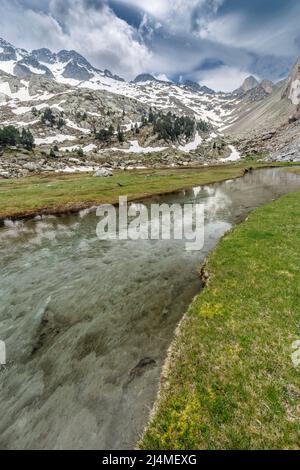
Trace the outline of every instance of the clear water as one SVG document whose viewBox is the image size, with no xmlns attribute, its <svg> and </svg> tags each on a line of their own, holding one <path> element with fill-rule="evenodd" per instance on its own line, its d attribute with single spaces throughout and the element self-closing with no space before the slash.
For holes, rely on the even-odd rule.
<svg viewBox="0 0 300 470">
<path fill-rule="evenodd" d="M 157 393 L 161 368 L 177 324 L 195 295 L 202 289 L 198 271 L 207 254 L 214 248 L 221 236 L 256 207 L 300 188 L 300 178 L 282 169 L 266 169 L 253 172 L 240 179 L 197 188 L 152 200 L 162 203 L 202 201 L 205 206 L 206 216 L 204 249 L 200 252 L 186 252 L 182 241 L 99 241 L 95 231 L 98 220 L 94 211 L 84 211 L 80 214 L 66 217 L 50 217 L 24 222 L 7 222 L 5 227 L 0 228 L 0 339 L 6 341 L 8 365 L 0 370 L 0 448 L 63 449 L 122 449 L 133 448 L 146 422 Z"/>
</svg>

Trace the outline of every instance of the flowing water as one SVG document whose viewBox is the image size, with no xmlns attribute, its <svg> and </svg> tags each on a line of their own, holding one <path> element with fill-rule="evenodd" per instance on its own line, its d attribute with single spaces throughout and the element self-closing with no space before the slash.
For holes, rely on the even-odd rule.
<svg viewBox="0 0 300 470">
<path fill-rule="evenodd" d="M 300 190 L 300 178 L 282 169 L 256 170 L 242 178 L 180 192 L 175 195 L 153 198 L 155 202 L 177 203 L 202 202 L 205 206 L 205 246 L 200 252 L 186 252 L 184 241 L 100 241 L 96 235 L 97 218 L 94 210 L 84 211 L 77 215 L 61 217 L 46 217 L 24 222 L 7 222 L 0 230 L 0 339 L 6 342 L 8 364 L 0 369 L 0 448 L 63 449 L 122 449 L 133 448 L 146 422 L 157 393 L 161 369 L 176 326 L 194 297 L 201 289 L 199 267 L 207 255 L 215 246 L 223 234 L 240 221 L 253 209 L 291 191 Z"/>
</svg>

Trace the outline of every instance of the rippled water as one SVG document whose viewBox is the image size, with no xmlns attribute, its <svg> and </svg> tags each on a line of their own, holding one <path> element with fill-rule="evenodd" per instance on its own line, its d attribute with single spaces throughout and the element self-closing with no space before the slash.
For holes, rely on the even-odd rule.
<svg viewBox="0 0 300 470">
<path fill-rule="evenodd" d="M 266 169 L 253 172 L 240 179 L 197 188 L 174 195 L 152 199 L 158 202 L 202 202 L 205 206 L 205 246 L 201 252 L 185 252 L 183 241 L 100 241 L 96 236 L 97 217 L 94 210 L 66 217 L 47 217 L 25 222 L 8 222 L 0 231 L 0 339 L 6 341 L 8 365 L 0 370 L 0 448 L 41 448 L 126 449 L 134 446 L 144 426 L 158 390 L 160 371 L 176 326 L 192 299 L 202 289 L 198 273 L 200 265 L 224 233 L 244 218 L 249 211 L 286 193 L 300 188 L 300 178 L 282 169 Z"/>
</svg>

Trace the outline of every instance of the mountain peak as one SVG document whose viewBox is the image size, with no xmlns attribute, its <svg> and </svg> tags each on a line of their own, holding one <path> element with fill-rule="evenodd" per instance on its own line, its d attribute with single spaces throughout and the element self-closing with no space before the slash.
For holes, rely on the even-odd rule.
<svg viewBox="0 0 300 470">
<path fill-rule="evenodd" d="M 47 48 L 42 48 L 36 49 L 29 53 L 25 50 L 21 49 L 15 47 L 5 40 L 0 37 L 0 70 L 20 78 L 30 77 L 32 75 L 40 75 L 53 80 L 62 80 L 65 84 L 69 80 L 74 80 L 82 82 L 86 82 L 90 80 L 101 80 L 102 76 L 108 78 L 114 81 L 124 82 L 124 79 L 112 73 L 107 69 L 103 71 L 91 65 L 89 61 L 83 56 L 74 50 L 62 50 L 56 53 Z"/>
<path fill-rule="evenodd" d="M 52 64 L 53 63 L 56 61 L 56 54 L 52 53 L 53 52 L 46 48 L 40 48 L 42 49 L 37 49 L 32 51 L 32 56 L 37 60 L 41 62 Z"/>
<path fill-rule="evenodd" d="M 2 38 L 0 38 L 0 60 L 1 62 L 12 61 L 16 61 L 20 59 L 21 58 L 22 59 L 30 55 L 25 50 L 14 47 L 14 46 Z M 7 72 L 11 74 L 11 71 Z"/>
<path fill-rule="evenodd" d="M 274 83 L 272 81 L 265 79 L 261 81 L 260 85 L 264 90 L 267 94 L 271 94 L 273 92 L 274 88 Z"/>
<path fill-rule="evenodd" d="M 0 45 L 2 48 L 7 47 L 13 47 L 11 44 L 2 38 L 0 36 Z"/>
<path fill-rule="evenodd" d="M 82 65 L 92 67 L 90 63 L 81 55 L 75 51 L 73 50 L 62 50 L 57 53 L 57 58 L 60 62 L 65 63 L 71 61 L 69 60 L 73 60 Z"/>
<path fill-rule="evenodd" d="M 117 75 L 111 73 L 113 72 L 109 71 L 111 70 L 105 69 L 103 73 L 104 73 L 104 76 L 112 79 L 117 80 L 115 81 L 125 82 L 125 80 Z"/>
<path fill-rule="evenodd" d="M 259 84 L 258 80 L 252 75 L 251 75 L 245 79 L 242 85 L 242 88 L 244 91 L 245 92 L 249 91 L 254 88 L 258 86 Z"/>
<path fill-rule="evenodd" d="M 192 90 L 205 93 L 208 94 L 215 94 L 215 91 L 211 89 L 204 85 L 201 85 L 198 83 L 188 79 L 183 82 L 183 86 L 191 89 Z"/>
<path fill-rule="evenodd" d="M 243 95 L 248 92 L 259 86 L 259 83 L 257 79 L 252 75 L 251 75 L 246 78 L 241 86 L 237 89 L 233 91 L 233 94 L 238 96 Z"/>
<path fill-rule="evenodd" d="M 135 83 L 151 81 L 157 82 L 160 80 L 158 80 L 152 75 L 148 73 L 143 73 L 136 76 L 136 78 L 132 81 Z"/>
</svg>

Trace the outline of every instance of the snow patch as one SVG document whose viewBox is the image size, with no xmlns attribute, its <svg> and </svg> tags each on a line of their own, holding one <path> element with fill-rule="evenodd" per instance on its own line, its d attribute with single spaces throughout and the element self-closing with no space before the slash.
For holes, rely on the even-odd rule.
<svg viewBox="0 0 300 470">
<path fill-rule="evenodd" d="M 81 132 L 85 134 L 90 134 L 91 130 L 90 129 L 82 128 L 76 125 L 77 124 L 68 119 L 66 119 L 66 123 L 68 127 L 72 128 Z"/>
<path fill-rule="evenodd" d="M 16 63 L 16 61 L 12 60 L 8 61 L 0 61 L 0 70 L 8 74 L 13 75 L 14 68 Z"/>
<path fill-rule="evenodd" d="M 197 132 L 195 136 L 195 137 L 194 141 L 190 142 L 183 146 L 179 146 L 179 149 L 184 152 L 189 152 L 197 149 L 197 148 L 203 141 L 202 137 L 200 136 L 198 132 Z"/>
<path fill-rule="evenodd" d="M 140 122 L 136 122 L 130 121 L 130 123 L 126 124 L 122 124 L 122 128 L 125 132 L 129 132 L 133 126 L 134 129 L 136 125 L 140 128 L 140 127 L 142 123 Z"/>
<path fill-rule="evenodd" d="M 18 91 L 12 92 L 8 82 L 4 81 L 6 82 L 0 82 L 0 93 L 2 93 L 15 100 L 24 101 L 29 101 L 31 98 L 28 91 L 28 83 L 22 81 L 21 83 L 26 86 L 21 87 Z"/>
<path fill-rule="evenodd" d="M 61 147 L 59 150 L 63 152 L 69 151 L 67 152 L 73 152 L 80 149 L 81 148 L 80 145 L 73 145 L 75 146 Z M 87 153 L 91 152 L 96 149 L 97 149 L 97 145 L 93 144 L 90 144 L 82 148 L 83 152 Z"/>
<path fill-rule="evenodd" d="M 93 172 L 95 171 L 97 167 L 91 166 L 72 166 L 74 167 L 69 166 L 71 167 L 66 167 L 63 169 L 57 170 L 54 172 L 59 173 L 80 173 L 89 172 Z"/>
<path fill-rule="evenodd" d="M 93 144 L 90 144 L 88 145 L 84 147 L 83 146 L 83 151 L 86 153 L 92 152 L 93 150 L 97 149 L 97 145 Z"/>
<path fill-rule="evenodd" d="M 234 146 L 230 145 L 229 146 L 231 152 L 230 156 L 226 158 L 220 159 L 221 162 L 230 162 L 237 161 L 241 159 L 241 156 L 237 149 Z"/>
<path fill-rule="evenodd" d="M 70 135 L 66 135 L 60 134 L 61 135 L 50 136 L 43 138 L 35 138 L 35 142 L 37 145 L 41 145 L 48 144 L 57 143 L 67 141 L 75 140 L 77 138 L 75 137 Z"/>
<path fill-rule="evenodd" d="M 32 66 L 33 65 L 26 65 L 28 64 L 24 65 L 34 74 L 41 75 L 43 75 L 47 72 L 44 70 L 38 69 Z"/>
<path fill-rule="evenodd" d="M 101 117 L 102 116 L 101 113 L 87 111 L 87 114 L 95 117 Z"/>
<path fill-rule="evenodd" d="M 125 149 L 111 148 L 112 151 L 120 151 L 126 153 L 142 153 L 146 154 L 156 152 L 160 152 L 167 149 L 167 147 L 141 147 L 138 142 L 139 141 L 135 140 L 130 142 L 131 145 L 129 149 Z"/>
</svg>

